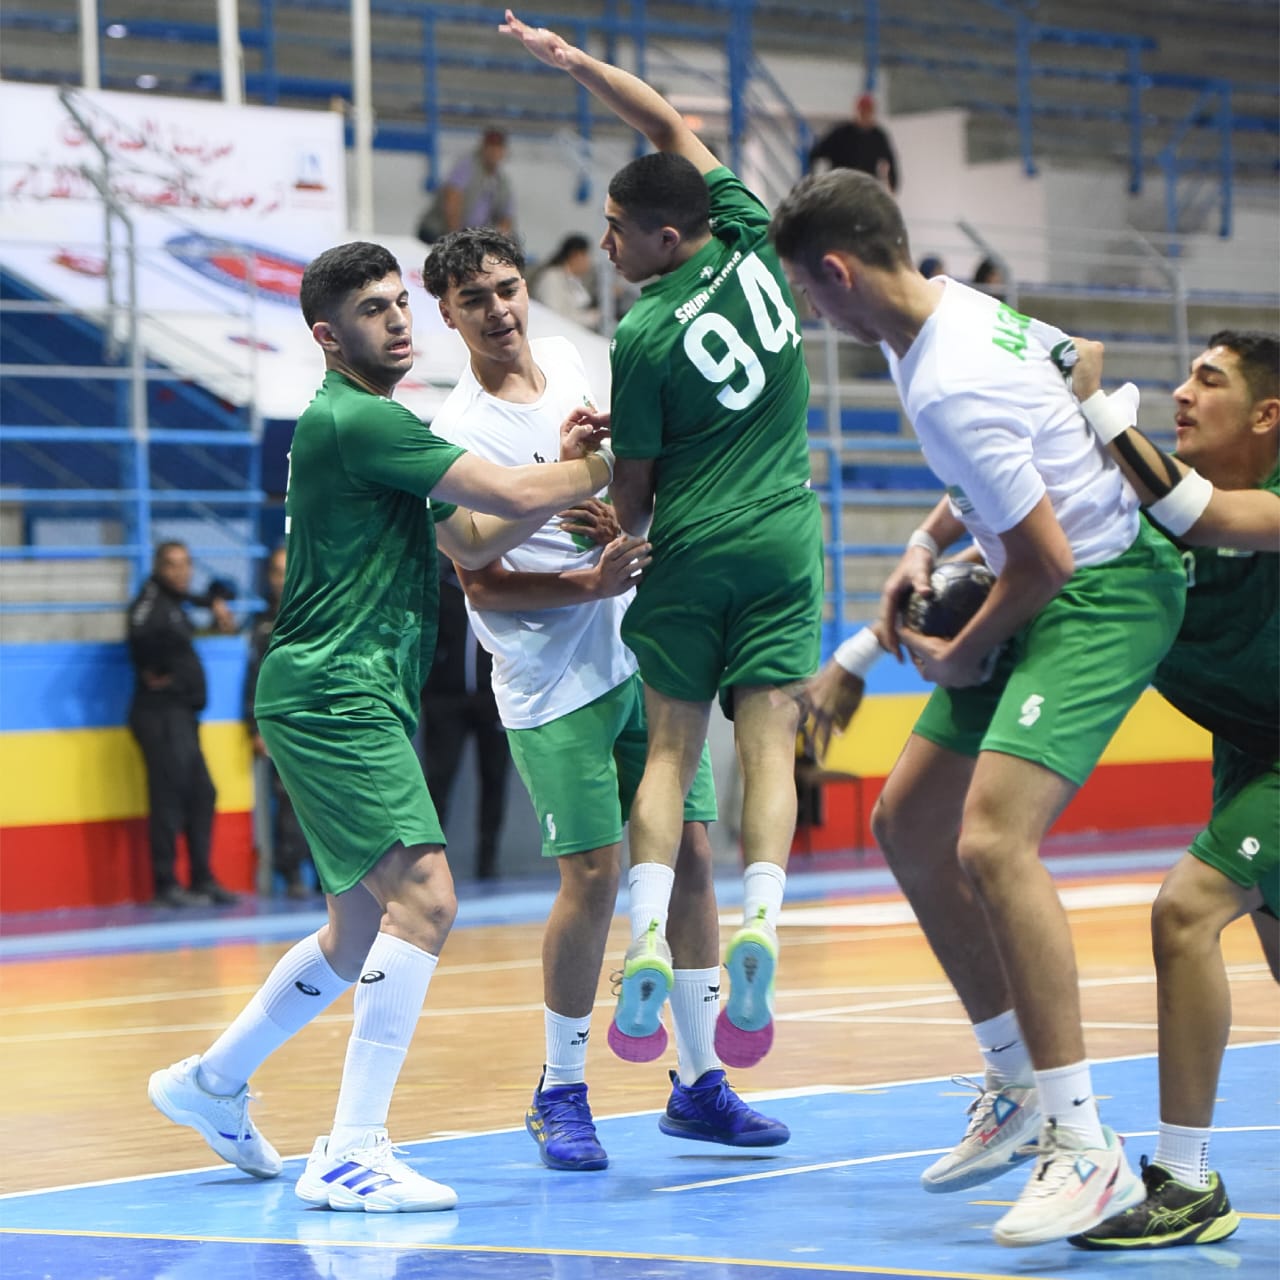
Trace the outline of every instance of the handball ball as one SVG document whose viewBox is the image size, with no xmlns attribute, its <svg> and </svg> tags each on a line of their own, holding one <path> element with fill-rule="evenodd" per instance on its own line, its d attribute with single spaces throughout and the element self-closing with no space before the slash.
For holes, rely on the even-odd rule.
<svg viewBox="0 0 1280 1280">
<path fill-rule="evenodd" d="M 903 604 L 902 619 L 908 627 L 923 634 L 950 640 L 961 631 L 982 605 L 995 582 L 995 576 L 986 565 L 967 561 L 955 560 L 940 564 L 929 577 L 933 595 L 922 596 L 912 589 Z"/>
</svg>

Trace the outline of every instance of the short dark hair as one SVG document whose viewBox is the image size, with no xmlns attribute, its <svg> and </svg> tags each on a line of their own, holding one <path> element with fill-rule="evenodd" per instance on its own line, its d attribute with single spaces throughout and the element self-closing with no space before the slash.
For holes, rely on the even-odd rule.
<svg viewBox="0 0 1280 1280">
<path fill-rule="evenodd" d="M 329 318 L 334 308 L 353 291 L 392 274 L 401 275 L 401 268 L 396 258 L 384 246 L 358 240 L 323 251 L 307 267 L 302 277 L 299 298 L 304 319 L 309 327 L 318 321 Z"/>
<path fill-rule="evenodd" d="M 468 227 L 445 235 L 433 244 L 423 263 L 423 284 L 431 295 L 439 299 L 451 288 L 464 283 L 483 271 L 486 257 L 513 266 L 523 275 L 525 271 L 525 255 L 513 238 L 491 228 L 483 227 Z"/>
<path fill-rule="evenodd" d="M 1254 330 L 1239 330 L 1223 329 L 1212 335 L 1208 343 L 1209 348 L 1224 346 L 1235 354 L 1254 403 L 1264 399 L 1280 397 L 1280 341 L 1275 334 Z"/>
<path fill-rule="evenodd" d="M 710 213 L 710 197 L 704 177 L 688 159 L 670 152 L 655 152 L 636 158 L 617 172 L 609 184 L 608 196 L 645 231 L 652 231 L 664 226 L 672 226 L 684 236 L 695 235 L 707 229 Z"/>
<path fill-rule="evenodd" d="M 152 565 L 153 571 L 159 569 L 164 559 L 170 551 L 177 550 L 188 552 L 187 544 L 181 540 L 171 539 L 159 542 L 154 548 Z"/>
<path fill-rule="evenodd" d="M 842 168 L 803 178 L 780 203 L 771 220 L 770 236 L 781 259 L 796 263 L 815 276 L 823 255 L 834 250 L 848 252 L 871 268 L 894 270 L 912 265 L 909 243 L 901 212 L 891 193 L 876 179 L 859 171 Z"/>
</svg>

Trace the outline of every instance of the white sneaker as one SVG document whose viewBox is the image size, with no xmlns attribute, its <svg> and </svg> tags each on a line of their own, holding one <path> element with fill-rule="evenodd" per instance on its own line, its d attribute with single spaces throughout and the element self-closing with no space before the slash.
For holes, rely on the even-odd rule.
<svg viewBox="0 0 1280 1280">
<path fill-rule="evenodd" d="M 328 1136 L 317 1138 L 304 1171 L 295 1188 L 296 1195 L 306 1203 L 343 1211 L 404 1212 L 447 1210 L 457 1206 L 457 1194 L 453 1189 L 425 1178 L 398 1159 L 385 1129 L 371 1129 L 359 1145 L 334 1155 L 328 1153 Z"/>
<path fill-rule="evenodd" d="M 1112 1215 L 1131 1208 L 1145 1199 L 1145 1186 L 1129 1167 L 1120 1137 L 1103 1125 L 1104 1147 L 1087 1147 L 1049 1119 L 1040 1132 L 1035 1171 L 1013 1207 L 994 1227 L 994 1239 L 1001 1245 L 1013 1247 L 1041 1244 L 1083 1232 Z"/>
<path fill-rule="evenodd" d="M 199 1083 L 198 1072 L 201 1056 L 195 1055 L 150 1075 L 147 1094 L 154 1106 L 173 1122 L 196 1129 L 220 1158 L 257 1178 L 268 1179 L 276 1177 L 282 1170 L 282 1161 L 277 1152 L 263 1136 L 248 1115 L 250 1097 L 247 1084 L 235 1095 L 212 1094 Z"/>
<path fill-rule="evenodd" d="M 1042 1123 L 1035 1086 L 999 1085 L 988 1071 L 982 1085 L 967 1077 L 952 1077 L 954 1083 L 976 1090 L 978 1095 L 968 1108 L 969 1122 L 965 1135 L 954 1149 L 934 1162 L 921 1176 L 922 1188 L 929 1193 L 946 1193 L 964 1190 L 994 1179 L 1031 1158 L 1035 1153 L 1034 1141 Z"/>
</svg>

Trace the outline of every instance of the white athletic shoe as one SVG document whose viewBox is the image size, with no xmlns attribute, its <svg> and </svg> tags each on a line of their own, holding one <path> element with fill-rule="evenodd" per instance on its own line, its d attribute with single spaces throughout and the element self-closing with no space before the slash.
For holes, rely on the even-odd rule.
<svg viewBox="0 0 1280 1280">
<path fill-rule="evenodd" d="M 1040 1131 L 1035 1171 L 1013 1207 L 996 1224 L 993 1237 L 1001 1245 L 1013 1247 L 1041 1244 L 1083 1232 L 1110 1216 L 1140 1204 L 1146 1196 L 1144 1184 L 1133 1173 L 1124 1154 L 1122 1141 L 1110 1128 L 1103 1126 L 1105 1146 L 1088 1148 L 1049 1119 Z"/>
<path fill-rule="evenodd" d="M 247 1084 L 232 1096 L 212 1094 L 199 1083 L 198 1073 L 201 1055 L 194 1055 L 167 1068 L 154 1072 L 149 1079 L 148 1095 L 154 1106 L 173 1122 L 196 1129 L 220 1158 L 258 1179 L 275 1178 L 282 1170 L 282 1160 L 272 1145 L 264 1138 L 248 1114 L 250 1098 Z"/>
<path fill-rule="evenodd" d="M 1035 1156 L 1034 1144 L 1041 1125 L 1037 1091 L 1034 1086 L 999 1085 L 988 1071 L 983 1084 L 962 1076 L 952 1077 L 954 1083 L 976 1090 L 978 1095 L 968 1108 L 969 1123 L 963 1139 L 952 1151 L 937 1160 L 921 1175 L 922 1188 L 929 1193 L 947 1193 L 965 1190 L 998 1177 Z"/>
<path fill-rule="evenodd" d="M 360 1144 L 341 1153 L 329 1154 L 327 1136 L 318 1137 L 295 1189 L 297 1196 L 306 1203 L 336 1210 L 392 1213 L 446 1210 L 456 1207 L 458 1197 L 453 1189 L 425 1178 L 398 1159 L 385 1128 L 369 1130 Z"/>
</svg>

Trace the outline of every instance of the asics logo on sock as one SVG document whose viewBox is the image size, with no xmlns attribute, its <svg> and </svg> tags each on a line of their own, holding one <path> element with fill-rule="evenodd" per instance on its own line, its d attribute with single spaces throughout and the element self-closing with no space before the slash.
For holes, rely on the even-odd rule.
<svg viewBox="0 0 1280 1280">
<path fill-rule="evenodd" d="M 315 997 L 321 994 L 319 989 L 300 980 L 295 982 L 295 988 L 303 994 Z"/>
<path fill-rule="evenodd" d="M 361 984 L 371 984 L 379 982 L 385 979 L 386 975 L 383 971 L 375 970 L 371 970 L 362 974 L 359 980 Z"/>
</svg>

